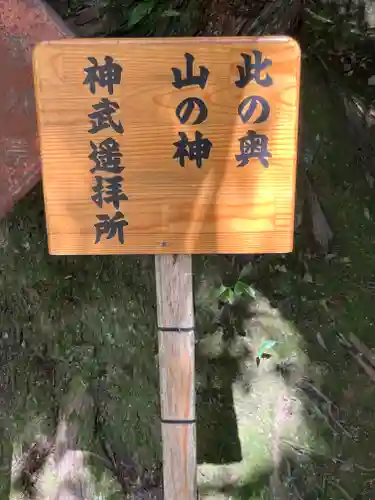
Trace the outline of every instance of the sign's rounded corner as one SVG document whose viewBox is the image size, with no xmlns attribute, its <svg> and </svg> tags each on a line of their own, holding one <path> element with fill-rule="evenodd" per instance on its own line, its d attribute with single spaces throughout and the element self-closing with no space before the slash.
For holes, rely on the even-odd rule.
<svg viewBox="0 0 375 500">
<path fill-rule="evenodd" d="M 47 41 L 39 41 L 41 42 L 37 42 L 32 49 L 32 58 L 34 63 L 40 57 L 40 53 L 44 51 L 46 46 L 48 46 L 49 42 Z"/>
<path fill-rule="evenodd" d="M 294 38 L 290 36 L 286 36 L 286 39 L 289 45 L 291 45 L 293 48 L 297 53 L 299 58 L 301 57 L 301 48 L 299 42 Z"/>
</svg>

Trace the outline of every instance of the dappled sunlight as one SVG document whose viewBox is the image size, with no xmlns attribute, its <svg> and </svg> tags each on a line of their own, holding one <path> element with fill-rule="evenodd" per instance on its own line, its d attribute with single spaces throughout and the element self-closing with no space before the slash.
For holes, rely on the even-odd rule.
<svg viewBox="0 0 375 500">
<path fill-rule="evenodd" d="M 283 467 L 283 459 L 287 458 L 292 461 L 296 459 L 296 450 L 303 450 L 309 454 L 314 453 L 316 447 L 320 454 L 326 447 L 324 441 L 315 434 L 313 426 L 307 417 L 304 392 L 301 388 L 301 381 L 309 379 L 315 374 L 315 380 L 317 384 L 319 376 L 307 357 L 301 336 L 294 326 L 282 316 L 278 310 L 272 307 L 266 298 L 257 293 L 257 299 L 250 304 L 250 317 L 244 320 L 245 336 L 237 336 L 228 352 L 237 357 L 243 351 L 238 344 L 245 344 L 246 355 L 241 357 L 239 364 L 239 373 L 232 383 L 233 403 L 237 421 L 238 435 L 241 445 L 242 459 L 241 463 L 232 463 L 220 465 L 205 463 L 199 467 L 199 485 L 204 498 L 209 498 L 216 491 L 228 491 L 228 495 L 222 498 L 236 498 L 232 491 L 258 481 L 259 477 L 269 474 L 271 489 L 284 490 L 286 486 L 279 476 Z M 257 368 L 255 359 L 262 342 L 271 339 L 277 342 L 268 352 L 272 358 L 262 360 Z M 213 358 L 218 355 L 221 335 L 216 335 L 216 340 L 203 339 L 204 351 L 208 354 L 209 344 L 214 350 Z"/>
</svg>

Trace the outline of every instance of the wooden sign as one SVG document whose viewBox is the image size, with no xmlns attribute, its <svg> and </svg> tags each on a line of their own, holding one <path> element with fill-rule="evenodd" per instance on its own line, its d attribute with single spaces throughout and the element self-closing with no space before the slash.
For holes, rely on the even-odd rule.
<svg viewBox="0 0 375 500">
<path fill-rule="evenodd" d="M 293 248 L 294 211 L 300 72 L 300 49 L 295 41 L 287 37 L 204 38 L 67 40 L 42 43 L 34 50 L 34 69 L 49 247 L 50 254 L 150 254 L 269 253 L 290 252 Z"/>
</svg>

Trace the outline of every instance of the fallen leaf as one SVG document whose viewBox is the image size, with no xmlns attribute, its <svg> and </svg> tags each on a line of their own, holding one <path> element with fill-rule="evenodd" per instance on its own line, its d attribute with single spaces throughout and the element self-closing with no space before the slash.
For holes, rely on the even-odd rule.
<svg viewBox="0 0 375 500">
<path fill-rule="evenodd" d="M 306 272 L 303 277 L 303 281 L 307 283 L 313 283 L 313 279 L 310 273 L 308 272 Z"/>
<path fill-rule="evenodd" d="M 369 210 L 366 206 L 364 209 L 364 214 L 366 218 L 366 219 L 370 220 L 371 218 Z"/>
<path fill-rule="evenodd" d="M 163 16 L 168 17 L 177 17 L 181 15 L 181 13 L 173 9 L 168 9 L 163 12 Z"/>
<path fill-rule="evenodd" d="M 329 244 L 333 237 L 333 233 L 328 223 L 320 204 L 317 196 L 313 189 L 312 184 L 305 173 L 305 179 L 307 190 L 307 196 L 308 204 L 310 211 L 312 223 L 312 230 L 313 236 L 315 240 L 321 247 L 323 251 L 327 253 L 329 250 Z"/>
<path fill-rule="evenodd" d="M 329 254 L 325 255 L 325 257 L 324 257 L 326 261 L 329 261 L 333 259 L 337 256 L 335 253 L 327 253 Z"/>
<path fill-rule="evenodd" d="M 288 272 L 288 271 L 285 265 L 277 265 L 275 266 L 275 270 L 277 270 L 277 271 L 285 273 Z"/>
<path fill-rule="evenodd" d="M 243 267 L 239 275 L 239 280 L 246 278 L 250 276 L 253 270 L 253 266 L 252 262 L 249 262 Z"/>
<path fill-rule="evenodd" d="M 327 305 L 327 300 L 329 299 L 320 299 L 319 302 L 322 307 L 323 307 L 326 312 L 330 311 L 329 310 L 328 306 Z"/>
<path fill-rule="evenodd" d="M 132 10 L 130 13 L 128 21 L 128 28 L 130 28 L 134 26 L 139 23 L 142 19 L 149 15 L 155 5 L 154 1 L 153 0 L 149 0 L 141 3 L 136 4 L 136 5 Z"/>
<path fill-rule="evenodd" d="M 372 188 L 374 184 L 374 179 L 375 181 L 374 177 L 373 177 L 367 172 L 366 171 L 365 177 L 370 187 L 371 188 Z"/>
<path fill-rule="evenodd" d="M 339 259 L 340 263 L 344 263 L 347 264 L 351 263 L 351 259 L 348 257 L 343 257 Z"/>
<path fill-rule="evenodd" d="M 346 114 L 349 121 L 352 126 L 357 133 L 363 133 L 365 126 L 365 106 L 363 102 L 359 99 L 355 97 L 351 96 L 351 97 L 344 96 L 344 102 Z"/>
<path fill-rule="evenodd" d="M 327 351 L 328 351 L 328 350 L 323 339 L 322 335 L 318 332 L 316 335 L 317 340 L 320 346 Z"/>
</svg>

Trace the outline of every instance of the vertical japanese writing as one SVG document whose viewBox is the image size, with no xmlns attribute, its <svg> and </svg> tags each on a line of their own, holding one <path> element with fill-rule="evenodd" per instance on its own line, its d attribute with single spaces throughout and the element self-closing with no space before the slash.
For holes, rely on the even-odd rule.
<svg viewBox="0 0 375 500">
<path fill-rule="evenodd" d="M 273 65 L 271 59 L 265 58 L 259 50 L 252 50 L 252 56 L 242 53 L 243 62 L 243 66 L 237 66 L 239 74 L 239 79 L 235 81 L 235 85 L 239 88 L 245 88 L 252 80 L 258 85 L 264 87 L 268 87 L 272 85 L 273 81 L 266 69 Z M 268 136 L 265 134 L 259 134 L 252 130 L 248 130 L 247 135 L 238 139 L 240 144 L 240 153 L 234 156 L 239 163 L 236 167 L 243 167 L 248 164 L 250 159 L 258 159 L 265 168 L 268 168 L 269 164 L 268 158 L 272 157 L 271 153 L 268 149 Z M 259 124 L 265 122 L 269 117 L 271 109 L 269 104 L 264 97 L 257 95 L 251 95 L 243 99 L 238 107 L 238 113 L 243 124 L 251 121 L 255 124 Z"/>
<path fill-rule="evenodd" d="M 91 152 L 89 156 L 93 163 L 93 167 L 89 171 L 94 174 L 91 199 L 101 210 L 105 204 L 114 206 L 115 212 L 113 216 L 107 213 L 96 215 L 97 221 L 94 225 L 96 233 L 95 244 L 99 243 L 105 234 L 107 239 L 117 238 L 120 243 L 124 245 L 124 228 L 129 224 L 120 210 L 120 202 L 128 200 L 127 196 L 123 191 L 122 185 L 124 180 L 121 174 L 124 169 L 121 163 L 123 155 L 120 150 L 120 146 L 117 140 L 110 136 L 101 141 L 96 142 L 90 141 Z M 97 59 L 93 57 L 87 57 L 92 66 L 83 69 L 86 74 L 83 84 L 88 86 L 90 93 L 96 95 L 96 86 L 107 89 L 109 96 L 113 95 L 115 85 L 121 85 L 122 67 L 113 61 L 113 57 L 105 56 L 103 65 L 99 65 Z M 98 102 L 92 105 L 93 111 L 88 114 L 90 125 L 87 133 L 94 135 L 101 131 L 108 129 L 119 135 L 124 135 L 124 128 L 120 120 L 116 119 L 116 114 L 120 109 L 119 104 L 105 97 Z"/>
<path fill-rule="evenodd" d="M 204 138 L 202 133 L 196 129 L 194 137 L 190 139 L 185 132 L 179 132 L 180 140 L 174 143 L 175 151 L 173 158 L 177 160 L 182 168 L 185 166 L 185 159 L 195 162 L 198 168 L 202 168 L 203 160 L 209 159 L 212 143 L 208 138 Z M 194 56 L 185 52 L 186 68 L 186 77 L 182 78 L 182 73 L 180 69 L 174 67 L 171 69 L 174 77 L 172 84 L 175 88 L 180 89 L 189 86 L 197 85 L 203 90 L 206 86 L 209 74 L 209 70 L 203 66 L 199 66 L 199 74 L 194 75 Z M 208 110 L 204 101 L 197 97 L 188 97 L 181 101 L 176 110 L 176 115 L 179 121 L 182 125 L 188 122 L 196 110 L 198 114 L 192 122 L 193 125 L 198 125 L 204 122 L 207 118 L 208 114 Z"/>
</svg>

